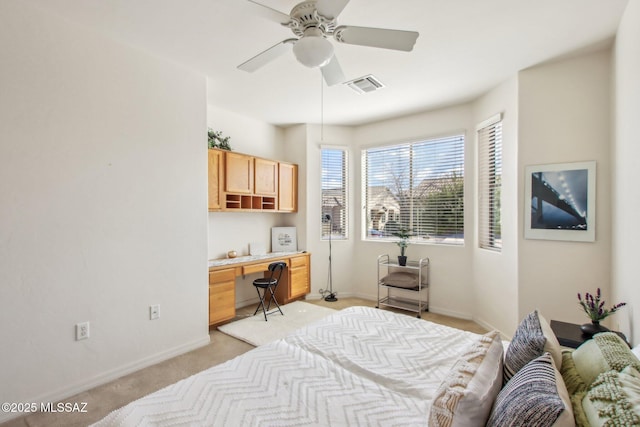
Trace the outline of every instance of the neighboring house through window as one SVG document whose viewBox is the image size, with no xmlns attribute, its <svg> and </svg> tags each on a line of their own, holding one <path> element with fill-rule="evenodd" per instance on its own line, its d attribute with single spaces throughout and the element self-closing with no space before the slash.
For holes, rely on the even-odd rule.
<svg viewBox="0 0 640 427">
<path fill-rule="evenodd" d="M 363 199 L 364 203 L 363 224 L 365 228 L 362 233 L 365 239 L 378 240 L 383 239 L 394 240 L 393 234 L 401 230 L 409 230 L 413 235 L 411 242 L 420 242 L 461 245 L 464 241 L 464 135 L 459 134 L 450 136 L 400 144 L 371 148 L 362 151 Z"/>
</svg>

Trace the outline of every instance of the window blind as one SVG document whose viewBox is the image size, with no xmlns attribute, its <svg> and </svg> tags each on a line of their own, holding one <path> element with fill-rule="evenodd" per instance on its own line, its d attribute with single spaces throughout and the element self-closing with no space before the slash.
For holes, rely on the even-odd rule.
<svg viewBox="0 0 640 427">
<path fill-rule="evenodd" d="M 347 151 L 342 148 L 322 148 L 321 160 L 322 164 L 321 190 L 322 198 L 322 234 L 321 232 L 322 239 L 347 239 L 348 235 L 347 218 L 348 218 L 347 193 Z"/>
<path fill-rule="evenodd" d="M 410 241 L 450 244 L 464 244 L 464 135 L 455 135 L 435 139 L 363 150 L 363 187 L 365 239 L 379 239 L 395 240 L 394 233 L 407 229 L 413 236 Z"/>
<path fill-rule="evenodd" d="M 478 239 L 480 248 L 497 251 L 501 251 L 502 246 L 501 225 L 501 186 L 502 164 L 502 126 L 501 117 L 497 116 L 494 120 L 490 120 L 489 124 L 485 124 L 478 131 L 478 193 L 479 197 L 478 206 Z"/>
</svg>

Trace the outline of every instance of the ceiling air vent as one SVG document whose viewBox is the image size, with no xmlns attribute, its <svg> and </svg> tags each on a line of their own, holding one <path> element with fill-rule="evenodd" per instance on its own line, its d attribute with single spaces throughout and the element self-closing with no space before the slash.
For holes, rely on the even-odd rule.
<svg viewBox="0 0 640 427">
<path fill-rule="evenodd" d="M 377 78 L 372 75 L 366 75 L 368 76 L 361 77 L 345 83 L 347 85 L 356 92 L 361 93 L 367 93 L 375 91 L 385 87 Z"/>
</svg>

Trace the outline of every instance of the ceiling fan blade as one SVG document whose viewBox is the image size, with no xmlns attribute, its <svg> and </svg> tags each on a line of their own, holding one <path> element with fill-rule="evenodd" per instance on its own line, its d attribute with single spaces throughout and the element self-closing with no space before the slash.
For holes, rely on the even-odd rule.
<svg viewBox="0 0 640 427">
<path fill-rule="evenodd" d="M 267 19 L 284 24 L 285 24 L 291 21 L 291 19 L 289 15 L 253 0 L 248 0 L 249 2 L 259 6 L 258 13 Z"/>
<path fill-rule="evenodd" d="M 366 27 L 346 26 L 338 26 L 334 32 L 334 38 L 339 42 L 349 44 L 366 46 L 406 51 L 411 51 L 419 35 L 419 32 Z"/>
<path fill-rule="evenodd" d="M 325 81 L 328 86 L 333 86 L 340 83 L 344 82 L 346 79 L 342 69 L 336 56 L 334 55 L 331 59 L 329 63 L 321 68 L 322 75 Z"/>
<path fill-rule="evenodd" d="M 316 9 L 319 14 L 324 17 L 330 20 L 336 18 L 340 14 L 347 4 L 348 4 L 349 0 L 318 0 L 316 4 Z"/>
<path fill-rule="evenodd" d="M 297 39 L 287 39 L 262 52 L 241 64 L 236 68 L 249 72 L 253 72 L 285 53 L 291 50 Z"/>
</svg>

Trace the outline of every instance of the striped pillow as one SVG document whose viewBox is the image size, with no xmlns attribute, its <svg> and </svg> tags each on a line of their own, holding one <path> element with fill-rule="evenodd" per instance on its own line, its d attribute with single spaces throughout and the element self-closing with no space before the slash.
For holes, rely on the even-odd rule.
<svg viewBox="0 0 640 427">
<path fill-rule="evenodd" d="M 505 355 L 504 366 L 504 383 L 506 384 L 515 374 L 532 360 L 542 355 L 545 347 L 546 339 L 541 326 L 537 311 L 533 311 L 523 319 L 517 329 Z"/>
<path fill-rule="evenodd" d="M 554 427 L 575 425 L 568 393 L 560 375 L 555 367 L 553 359 L 548 352 L 532 361 L 516 373 L 498 394 L 487 425 L 490 427 L 521 426 Z"/>
</svg>

